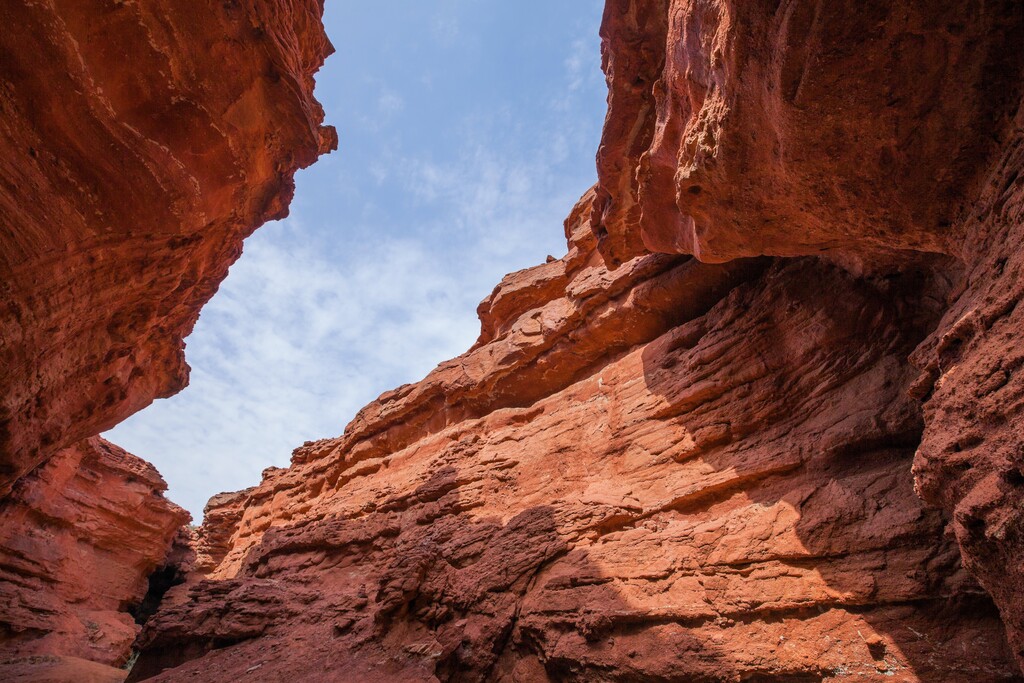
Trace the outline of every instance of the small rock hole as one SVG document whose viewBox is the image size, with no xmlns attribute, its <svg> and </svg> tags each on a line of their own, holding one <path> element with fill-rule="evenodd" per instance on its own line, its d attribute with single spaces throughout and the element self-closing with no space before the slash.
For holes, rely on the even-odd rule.
<svg viewBox="0 0 1024 683">
<path fill-rule="evenodd" d="M 1024 475 L 1018 469 L 1012 469 L 1003 473 L 1003 478 L 1005 482 L 1012 486 L 1017 487 L 1024 486 Z"/>
</svg>

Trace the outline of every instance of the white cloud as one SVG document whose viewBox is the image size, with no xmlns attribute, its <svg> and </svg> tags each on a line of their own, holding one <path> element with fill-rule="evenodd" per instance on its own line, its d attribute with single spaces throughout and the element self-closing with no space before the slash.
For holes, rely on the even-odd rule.
<svg viewBox="0 0 1024 683">
<path fill-rule="evenodd" d="M 459 22 L 457 18 L 453 16 L 439 17 L 434 19 L 431 23 L 431 32 L 436 41 L 440 44 L 446 46 L 452 45 L 459 37 L 461 32 Z"/>
<path fill-rule="evenodd" d="M 392 90 L 384 87 L 379 97 L 377 105 L 380 113 L 389 116 L 398 112 L 404 108 L 404 101 L 402 97 Z"/>
<path fill-rule="evenodd" d="M 108 433 L 110 439 L 155 463 L 170 483 L 172 498 L 198 515 L 210 495 L 255 484 L 266 465 L 286 466 L 291 450 L 306 440 L 338 435 L 356 411 L 380 393 L 402 383 L 420 379 L 439 362 L 465 352 L 480 331 L 474 308 L 506 272 L 542 262 L 546 253 L 564 254 L 560 223 L 583 188 L 575 183 L 562 183 L 543 159 L 509 159 L 480 145 L 469 145 L 455 162 L 442 164 L 420 159 L 398 159 L 391 168 L 427 208 L 423 224 L 410 226 L 404 238 L 375 236 L 372 226 L 339 226 L 330 233 L 311 229 L 300 216 L 263 227 L 247 241 L 244 254 L 205 311 L 188 343 L 187 357 L 193 368 L 191 386 L 177 396 L 157 403 Z"/>
<path fill-rule="evenodd" d="M 580 90 L 583 86 L 586 78 L 590 73 L 593 65 L 589 54 L 592 42 L 582 39 L 578 39 L 573 42 L 571 51 L 565 61 L 565 66 L 568 77 L 568 89 L 572 92 Z"/>
<path fill-rule="evenodd" d="M 389 240 L 344 246 L 350 250 L 344 262 L 334 263 L 324 257 L 332 250 L 316 241 L 294 220 L 263 227 L 247 244 L 245 252 L 212 302 L 207 306 L 188 345 L 188 359 L 193 368 L 191 386 L 176 397 L 158 403 L 114 429 L 107 437 L 141 456 L 154 461 L 171 485 L 173 498 L 197 514 L 208 497 L 221 490 L 240 488 L 259 482 L 259 472 L 268 465 L 286 465 L 291 450 L 307 439 L 337 435 L 360 407 L 395 384 L 425 375 L 437 362 L 466 350 L 478 332 L 471 301 L 463 294 L 459 273 L 441 263 L 426 244 L 413 240 Z"/>
<path fill-rule="evenodd" d="M 594 37 L 584 47 L 573 44 L 563 72 L 553 75 L 554 90 L 571 90 L 571 108 L 542 106 L 529 122 L 505 103 L 456 121 L 446 144 L 437 131 L 413 131 L 414 142 L 382 129 L 382 121 L 405 107 L 399 93 L 366 76 L 378 99 L 368 99 L 370 114 L 354 110 L 342 130 L 342 148 L 299 176 L 292 218 L 260 228 L 246 243 L 245 252 L 204 312 L 188 342 L 187 357 L 193 369 L 191 386 L 175 397 L 160 401 L 107 433 L 110 439 L 156 464 L 170 484 L 170 497 L 198 516 L 209 495 L 255 485 L 263 467 L 287 465 L 291 451 L 305 440 L 339 435 L 356 411 L 383 391 L 421 378 L 439 362 L 464 352 L 477 337 L 476 305 L 506 273 L 564 253 L 561 222 L 592 180 L 592 154 L 602 115 L 584 73 L 595 70 Z M 345 154 L 349 136 L 369 136 L 373 152 L 358 163 Z M 441 36 L 458 36 L 458 23 L 430 27 Z"/>
</svg>

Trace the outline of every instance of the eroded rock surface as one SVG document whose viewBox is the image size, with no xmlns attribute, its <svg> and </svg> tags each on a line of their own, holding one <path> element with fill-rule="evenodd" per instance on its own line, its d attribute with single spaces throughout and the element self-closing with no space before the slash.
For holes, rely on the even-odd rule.
<svg viewBox="0 0 1024 683">
<path fill-rule="evenodd" d="M 80 659 L 117 667 L 127 660 L 139 628 L 132 613 L 138 614 L 150 587 L 148 579 L 166 561 L 174 539 L 190 515 L 163 497 L 166 485 L 153 466 L 96 436 L 58 452 L 45 464 L 21 479 L 0 506 L 0 678 L 11 680 L 23 669 L 33 671 L 54 666 L 82 668 L 81 676 L 99 668 L 76 662 Z"/>
<path fill-rule="evenodd" d="M 6 2 L 0 9 L 0 213 L 0 495 L 22 476 L 58 449 L 109 428 L 157 398 L 177 393 L 188 381 L 182 340 L 240 252 L 243 238 L 267 220 L 284 216 L 293 191 L 293 173 L 336 145 L 334 130 L 321 126 L 323 110 L 313 97 L 313 75 L 331 49 L 321 24 L 322 0 L 262 0 L 181 2 L 46 0 L 39 2 Z"/>
<path fill-rule="evenodd" d="M 212 501 L 201 534 L 206 560 L 188 584 L 173 589 L 161 612 L 145 628 L 133 680 L 234 680 L 245 672 L 269 681 L 288 676 L 349 680 L 847 680 L 1020 680 L 995 606 L 964 569 L 942 511 L 926 509 L 913 490 L 911 462 L 922 428 L 920 407 L 907 391 L 919 374 L 905 359 L 938 320 L 949 281 L 933 277 L 927 262 L 896 275 L 857 278 L 821 260 L 746 260 L 715 267 L 682 256 L 645 255 L 609 272 L 595 250 L 588 193 L 567 223 L 570 248 L 566 258 L 508 276 L 482 306 L 483 333 L 477 346 L 416 384 L 387 394 L 363 410 L 341 438 L 311 443 L 295 451 L 292 468 L 269 470 L 260 486 Z M 524 386 L 542 397 L 514 401 Z"/>
<path fill-rule="evenodd" d="M 803 255 L 818 253 L 854 272 L 904 271 L 922 253 L 945 253 L 958 263 L 936 262 L 930 269 L 954 283 L 942 322 L 912 355 L 912 363 L 923 371 L 910 392 L 924 403 L 925 430 L 915 460 L 916 489 L 928 503 L 942 507 L 950 517 L 967 566 L 993 595 L 1003 615 L 1018 661 L 1024 664 L 1024 518 L 1024 452 L 1020 346 L 1024 319 L 1019 311 L 1024 207 L 1021 96 L 1024 31 L 1024 6 L 1015 2 L 735 2 L 724 0 L 649 3 L 615 0 L 607 4 L 602 32 L 604 55 L 612 96 L 598 163 L 600 181 L 593 223 L 611 264 L 645 251 L 692 253 L 709 262 L 758 254 Z"/>
<path fill-rule="evenodd" d="M 641 250 L 693 254 L 709 262 L 767 254 L 791 256 L 825 253 L 852 264 L 866 255 L 875 260 L 905 250 L 959 254 L 965 233 L 958 218 L 964 202 L 974 201 L 979 171 L 1004 140 L 1000 136 L 1019 101 L 1024 11 L 1017 0 L 655 0 L 608 0 L 602 25 L 603 57 L 610 87 L 609 110 L 598 158 L 600 188 L 593 222 L 611 262 L 626 261 Z"/>
<path fill-rule="evenodd" d="M 1009 0 L 864 2 L 797 0 L 608 0 L 602 31 L 610 105 L 598 158 L 598 181 L 566 221 L 567 256 L 508 276 L 480 306 L 481 337 L 470 351 L 365 407 L 340 436 L 300 446 L 287 469 L 270 468 L 256 487 L 213 498 L 185 562 L 192 570 L 143 629 L 132 680 L 517 681 L 1019 681 L 1024 652 L 1024 465 L 1019 302 L 1024 281 L 1023 4 Z M 99 23 L 80 6 L 54 0 L 0 11 L 8 23 L 39 29 L 3 38 L 0 101 L 7 154 L 0 166 L 17 231 L 11 233 L 3 352 L 10 368 L 3 437 L 7 484 L 62 442 L 89 434 L 182 382 L 180 338 L 255 224 L 284 210 L 292 172 L 334 143 L 310 94 L 311 76 L 327 48 L 316 2 L 211 4 L 200 26 L 189 9 L 170 9 L 164 23 L 147 3 L 111 3 Z M 21 553 L 18 543 L 76 513 L 82 501 L 40 519 L 18 512 L 6 557 L 23 560 L 14 573 L 47 586 L 35 594 L 7 581 L 21 621 L 50 619 L 8 639 L 21 655 L 16 673 L 83 668 L 81 649 L 48 660 L 32 643 L 82 643 L 77 608 L 90 609 L 38 546 Z M 103 27 L 147 27 L 137 73 L 112 68 L 117 51 Z M 68 103 L 25 74 L 52 71 Z M 108 559 L 138 569 L 143 553 L 117 550 Z M 84 546 L 95 547 L 120 521 L 88 531 Z M 217 61 L 201 62 L 191 47 L 220 44 Z M 225 63 L 242 79 L 209 89 Z M 59 494 L 51 493 L 17 510 L 48 510 Z M 103 648 L 127 642 L 112 625 Z M 33 45 L 44 55 L 38 67 L 25 56 Z M 139 185 L 121 206 L 107 200 Z"/>
<path fill-rule="evenodd" d="M 913 465 L 919 492 L 928 502 L 944 507 L 952 516 L 954 530 L 968 568 L 976 575 L 998 603 L 1019 661 L 1024 665 L 1024 342 L 1024 248 L 1024 113 L 1024 108 L 1018 112 L 1014 135 L 989 175 L 980 199 L 966 215 L 965 257 L 970 266 L 957 297 L 940 324 L 912 358 L 923 371 L 916 388 L 924 403 L 927 428 Z"/>
</svg>

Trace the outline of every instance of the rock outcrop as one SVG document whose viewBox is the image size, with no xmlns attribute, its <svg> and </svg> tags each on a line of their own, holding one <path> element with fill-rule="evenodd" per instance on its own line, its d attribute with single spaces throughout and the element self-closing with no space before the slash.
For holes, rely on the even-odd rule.
<svg viewBox="0 0 1024 683">
<path fill-rule="evenodd" d="M 760 2 L 732 1 L 643 3 L 625 0 L 608 2 L 602 36 L 612 98 L 598 162 L 600 186 L 593 219 L 603 252 L 612 264 L 646 250 L 692 253 L 709 262 L 760 254 L 820 255 L 855 272 L 903 270 L 923 253 L 945 254 L 957 260 L 933 263 L 932 270 L 956 282 L 941 324 L 912 355 L 912 363 L 923 371 L 911 391 L 924 405 L 925 429 L 915 462 L 916 487 L 926 501 L 947 510 L 966 563 L 999 604 L 1018 660 L 1024 665 L 1024 437 L 1024 385 L 1018 373 L 1024 316 L 1020 311 L 1024 227 L 1024 114 L 1021 107 L 1024 54 L 1024 6 L 1016 2 Z"/>
<path fill-rule="evenodd" d="M 104 671 L 97 665 L 120 666 L 127 660 L 139 628 L 133 615 L 141 616 L 153 572 L 166 563 L 174 539 L 190 515 L 163 497 L 167 485 L 151 465 L 96 436 L 59 452 L 21 481 L 0 505 L 0 679 L 13 680 L 20 669 L 59 665 L 66 668 L 83 659 L 96 664 L 74 664 L 83 671 Z"/>
<path fill-rule="evenodd" d="M 567 256 L 507 277 L 480 306 L 481 336 L 470 351 L 362 409 L 340 437 L 307 443 L 250 489 L 213 498 L 163 601 L 135 643 L 141 652 L 129 680 L 504 681 L 1020 681 L 1024 652 L 1024 350 L 1024 248 L 1024 6 L 1014 1 L 608 0 L 601 32 L 610 106 L 598 157 L 598 182 L 566 220 Z M 311 76 L 327 48 L 316 3 L 210 3 L 210 21 L 196 25 L 192 8 L 171 9 L 165 22 L 145 3 L 111 4 L 98 27 L 77 4 L 50 2 L 0 11 L 8 21 L 40 30 L 0 40 L 4 144 L 29 152 L 0 161 L 13 218 L 3 353 L 10 368 L 2 435 L 7 485 L 61 444 L 90 433 L 181 383 L 180 340 L 250 229 L 286 205 L 292 172 L 334 143 L 311 96 Z M 0 594 L 20 607 L 3 636 L 20 657 L 9 675 L 107 676 L 84 658 L 117 664 L 82 646 L 84 612 L 107 615 L 99 649 L 123 652 L 132 625 L 119 613 L 129 602 L 150 610 L 138 579 L 166 558 L 174 526 L 152 473 L 117 478 L 116 487 L 146 497 L 151 512 L 101 526 L 65 523 L 83 510 L 108 513 L 92 480 L 64 462 L 114 448 L 95 442 L 69 449 L 14 485 Z M 45 553 L 72 544 L 24 545 L 33 537 L 73 538 L 116 579 L 92 587 Z M 138 72 L 118 71 L 104 28 L 147 27 Z M 214 93 L 207 85 L 225 63 L 242 76 Z M 195 58 L 194 45 L 219 45 L 226 33 L 216 66 Z M 130 549 L 117 547 L 140 518 L 152 521 Z M 68 102 L 26 73 L 53 73 Z M 39 66 L 10 45 L 43 51 Z M 122 207 L 104 201 L 139 185 Z M 15 205 L 13 187 L 36 201 Z"/>
<path fill-rule="evenodd" d="M 644 250 L 692 254 L 709 263 L 765 254 L 788 256 L 824 254 L 853 266 L 861 259 L 898 261 L 902 251 L 960 254 L 965 236 L 962 211 L 977 198 L 979 176 L 1004 143 L 1009 121 L 1020 102 L 1024 10 L 1016 0 L 833 0 L 608 0 L 602 30 L 604 64 L 609 83 L 609 110 L 598 157 L 599 190 L 593 220 L 609 262 L 625 261 Z"/>
<path fill-rule="evenodd" d="M 295 173 L 338 143 L 313 95 L 313 75 L 332 48 L 321 25 L 322 0 L 261 0 L 184 2 L 43 0 L 0 5 L 0 268 L 0 658 L 4 680 L 103 680 L 125 676 L 120 669 L 138 630 L 135 620 L 155 609 L 155 593 L 147 593 L 147 577 L 169 561 L 170 542 L 188 515 L 162 498 L 164 483 L 150 465 L 94 437 L 157 398 L 175 393 L 188 383 L 183 340 L 242 248 L 242 240 L 265 221 L 286 215 Z"/>
<path fill-rule="evenodd" d="M 925 500 L 947 510 L 966 565 L 991 594 L 999 606 L 1018 660 L 1024 667 L 1024 342 L 1024 231 L 1024 108 L 1018 110 L 1013 135 L 987 178 L 979 199 L 964 215 L 964 257 L 969 269 L 957 288 L 961 289 L 939 326 L 911 357 L 923 372 L 917 384 L 917 395 L 923 398 L 926 427 L 914 464 L 916 487 Z"/>
<path fill-rule="evenodd" d="M 180 2 L 48 0 L 4 3 L 0 13 L 0 211 L 0 498 L 22 476 L 58 449 L 101 432 L 158 398 L 178 392 L 188 381 L 182 341 L 242 248 L 242 239 L 265 221 L 285 215 L 293 190 L 293 173 L 336 145 L 334 129 L 321 126 L 323 110 L 313 97 L 313 75 L 331 49 L 321 24 L 322 0 L 263 0 Z"/>
<path fill-rule="evenodd" d="M 610 107 L 598 159 L 599 181 L 566 222 L 569 251 L 564 258 L 509 276 L 480 307 L 482 333 L 475 347 L 415 384 L 387 393 L 360 413 L 341 436 L 299 447 L 289 469 L 273 469 L 252 489 L 212 499 L 199 535 L 196 569 L 144 630 L 133 680 L 317 677 L 321 680 L 869 680 L 1020 681 L 1022 528 L 1021 389 L 1018 380 L 1021 214 L 1021 96 L 1024 17 L 1018 3 L 858 3 L 610 0 L 602 29 Z"/>
<path fill-rule="evenodd" d="M 269 470 L 256 488 L 212 500 L 200 532 L 203 563 L 188 584 L 173 588 L 160 613 L 145 628 L 132 680 L 235 680 L 247 672 L 265 681 L 291 676 L 331 680 L 815 680 L 898 676 L 907 681 L 1018 680 L 1018 673 L 994 605 L 961 565 L 943 513 L 926 509 L 913 490 L 911 461 L 923 427 L 919 402 L 908 394 L 918 375 L 906 358 L 937 323 L 950 283 L 926 265 L 876 277 L 857 277 L 819 259 L 745 260 L 710 266 L 684 256 L 643 254 L 609 271 L 598 254 L 590 223 L 592 192 L 566 221 L 570 250 L 565 258 L 508 276 L 481 307 L 482 339 L 466 355 L 437 367 L 423 382 L 388 393 L 362 411 L 342 436 L 297 448 L 291 468 Z"/>
</svg>

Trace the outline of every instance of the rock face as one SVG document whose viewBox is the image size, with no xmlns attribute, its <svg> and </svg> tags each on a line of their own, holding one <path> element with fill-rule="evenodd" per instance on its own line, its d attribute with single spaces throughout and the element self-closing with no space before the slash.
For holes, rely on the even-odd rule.
<svg viewBox="0 0 1024 683">
<path fill-rule="evenodd" d="M 166 484 L 151 465 L 96 436 L 58 452 L 47 463 L 20 480 L 0 507 L 0 663 L 0 677 L 10 681 L 21 667 L 51 663 L 52 655 L 62 655 L 65 668 L 76 658 L 117 667 L 126 661 L 139 628 L 129 611 L 138 614 L 150 586 L 146 579 L 165 562 L 172 542 L 190 515 L 163 497 Z"/>
<path fill-rule="evenodd" d="M 598 181 L 566 220 L 567 256 L 508 276 L 480 306 L 481 336 L 470 351 L 364 408 L 340 437 L 307 443 L 250 489 L 214 497 L 182 563 L 191 568 L 143 628 L 130 680 L 505 681 L 1019 681 L 1024 654 L 1024 350 L 1024 248 L 1024 6 L 1015 1 L 608 0 L 602 31 L 610 105 L 598 158 Z M 4 341 L 10 368 L 3 437 L 10 481 L 62 444 L 180 384 L 180 339 L 250 228 L 284 209 L 292 171 L 334 143 L 310 94 L 310 76 L 326 49 L 315 4 L 213 3 L 202 23 L 190 6 L 157 14 L 145 3 L 110 5 L 99 24 L 80 7 L 51 2 L 0 11 L 9 22 L 39 29 L 3 38 L 3 139 L 27 153 L 0 161 L 13 218 Z M 0 566 L 13 575 L 0 588 L 12 614 L 4 645 L 23 655 L 8 675 L 106 676 L 80 657 L 116 663 L 88 650 L 89 614 L 107 614 L 99 649 L 122 652 L 133 629 L 118 611 L 143 597 L 138 579 L 164 558 L 175 528 L 152 473 L 118 474 L 102 494 L 89 473 L 120 451 L 94 441 L 65 451 L 15 485 Z M 138 73 L 119 70 L 106 27 L 146 27 Z M 83 553 L 114 578 L 73 577 L 52 548 Z M 72 94 L 66 104 L 27 73 L 49 73 Z M 116 504 L 123 489 L 149 502 L 146 515 Z M 66 523 L 83 512 L 116 517 L 106 524 Z M 220 46 L 216 63 L 198 62 L 197 44 Z M 14 203 L 14 189 L 58 204 Z M 223 64 L 243 78 L 219 86 Z M 102 201 L 139 185 L 122 205 Z"/>
<path fill-rule="evenodd" d="M 366 407 L 337 439 L 310 442 L 295 451 L 291 468 L 268 470 L 258 487 L 212 499 L 198 536 L 196 568 L 144 630 L 132 680 L 315 677 L 319 680 L 677 680 L 681 681 L 1018 680 L 1024 653 L 1022 396 L 1019 344 L 1024 196 L 1021 98 L 1024 10 L 1016 3 L 609 0 L 601 30 L 610 106 L 598 159 L 599 182 L 566 221 L 566 257 L 507 277 L 481 306 L 482 335 L 471 351 Z"/>
<path fill-rule="evenodd" d="M 182 340 L 242 249 L 242 240 L 263 222 L 286 215 L 295 172 L 337 145 L 333 128 L 322 126 L 323 110 L 313 97 L 313 75 L 332 48 L 322 29 L 322 0 L 262 0 L 182 2 L 46 0 L 0 6 L 0 228 L 0 656 L 2 680 L 104 680 L 126 675 L 115 667 L 127 660 L 141 618 L 153 609 L 166 572 L 147 577 L 170 560 L 171 541 L 188 515 L 162 498 L 165 483 L 150 465 L 93 436 L 160 397 L 175 393 L 188 382 Z"/>
<path fill-rule="evenodd" d="M 889 258 L 903 250 L 960 254 L 965 234 L 961 212 L 976 197 L 978 174 L 1004 141 L 1003 132 L 1019 103 L 1024 11 L 1016 0 L 835 0 L 608 0 L 602 29 L 604 65 L 610 84 L 609 113 L 598 157 L 599 189 L 593 225 L 602 237 L 602 251 L 611 262 L 625 261 L 643 250 L 692 254 L 711 262 L 764 254 L 791 256 L 825 253 L 851 263 L 855 257 Z"/>
<path fill-rule="evenodd" d="M 1024 665 L 1024 343 L 1024 307 L 1019 305 L 1024 295 L 1024 150 L 1024 109 L 1018 110 L 1013 136 L 987 178 L 979 200 L 965 215 L 964 257 L 969 265 L 959 293 L 938 327 L 911 357 L 923 371 L 917 391 L 924 399 L 926 429 L 914 463 L 916 486 L 925 500 L 949 511 L 966 566 L 980 580 L 999 606 L 1018 660 Z"/>
<path fill-rule="evenodd" d="M 0 368 L 0 498 L 22 476 L 58 449 L 105 430 L 159 397 L 174 394 L 188 382 L 182 340 L 240 252 L 243 238 L 267 220 L 284 216 L 293 191 L 293 173 L 336 145 L 335 131 L 322 125 L 323 111 L 312 95 L 314 73 L 331 49 L 320 22 L 323 0 L 263 0 L 180 2 L 46 0 L 4 3 L 0 13 L 0 177 Z"/>
<path fill-rule="evenodd" d="M 838 680 L 850 676 L 939 681 L 1020 680 L 995 606 L 963 568 L 945 516 L 914 496 L 911 463 L 923 426 L 918 401 L 907 394 L 918 375 L 906 358 L 937 323 L 949 283 L 923 265 L 885 276 L 857 277 L 819 259 L 747 260 L 709 266 L 687 257 L 648 253 L 609 271 L 599 256 L 589 220 L 594 193 L 589 193 L 566 222 L 570 249 L 566 258 L 508 276 L 481 307 L 483 334 L 473 350 L 433 371 L 423 382 L 386 394 L 362 411 L 342 437 L 308 444 L 295 451 L 292 468 L 272 470 L 253 489 L 213 499 L 200 532 L 200 567 L 189 583 L 173 589 L 160 613 L 145 628 L 132 680 L 237 680 L 247 671 L 265 681 L 294 677 L 322 680 Z"/>
<path fill-rule="evenodd" d="M 611 95 L 608 119 L 598 158 L 600 185 L 593 219 L 603 252 L 612 264 L 646 250 L 692 253 L 709 262 L 760 254 L 800 255 L 820 253 L 853 271 L 905 270 L 917 252 L 950 254 L 958 263 L 933 263 L 930 269 L 956 281 L 941 323 L 912 355 L 912 363 L 923 371 L 911 392 L 924 402 L 925 429 L 915 460 L 915 486 L 927 502 L 946 509 L 966 563 L 999 604 L 1018 660 L 1024 664 L 1024 483 L 1024 454 L 1020 336 L 1024 319 L 1020 311 L 1024 209 L 1021 94 L 1024 34 L 1024 7 L 1014 2 L 688 2 L 645 3 L 622 0 L 608 3 L 602 34 Z"/>
</svg>

